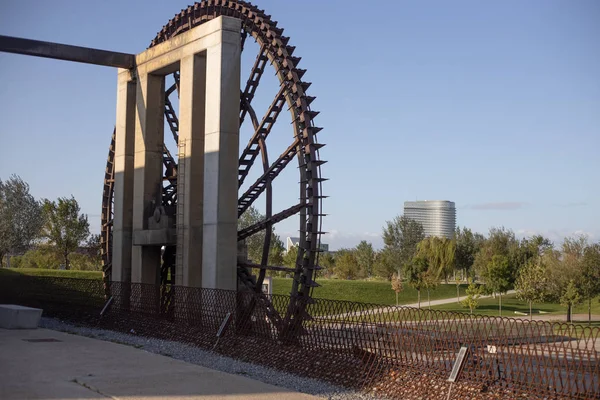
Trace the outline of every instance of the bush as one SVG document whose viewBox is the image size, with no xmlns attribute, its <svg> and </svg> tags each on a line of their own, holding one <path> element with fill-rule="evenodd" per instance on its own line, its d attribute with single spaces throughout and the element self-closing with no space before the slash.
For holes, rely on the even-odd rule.
<svg viewBox="0 0 600 400">
<path fill-rule="evenodd" d="M 39 248 L 34 250 L 30 250 L 21 256 L 15 256 L 10 258 L 10 266 L 14 268 L 31 268 L 54 269 L 58 269 L 61 263 L 53 253 L 44 248 Z"/>
</svg>

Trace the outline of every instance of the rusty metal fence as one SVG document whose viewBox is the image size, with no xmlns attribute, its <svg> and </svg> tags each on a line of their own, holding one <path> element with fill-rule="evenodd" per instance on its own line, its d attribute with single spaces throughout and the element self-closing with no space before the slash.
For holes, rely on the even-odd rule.
<svg viewBox="0 0 600 400">
<path fill-rule="evenodd" d="M 307 304 L 307 316 L 301 331 L 289 333 L 283 325 L 290 297 L 277 295 L 265 297 L 252 292 L 239 292 L 207 289 L 112 283 L 108 302 L 103 283 L 97 280 L 21 276 L 0 277 L 0 303 L 11 303 L 44 308 L 44 314 L 73 323 L 186 343 L 218 352 L 224 355 L 391 398 L 570 398 L 585 399 L 600 398 L 600 329 L 577 325 L 495 317 L 472 316 L 468 314 L 319 299 Z M 468 350 L 459 378 L 451 388 L 447 380 L 461 346 L 466 346 Z M 220 339 L 216 336 L 228 313 L 231 317 Z"/>
</svg>

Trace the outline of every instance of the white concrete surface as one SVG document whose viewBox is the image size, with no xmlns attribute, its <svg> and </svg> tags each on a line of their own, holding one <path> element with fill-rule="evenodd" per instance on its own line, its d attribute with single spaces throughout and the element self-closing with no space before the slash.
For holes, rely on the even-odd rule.
<svg viewBox="0 0 600 400">
<path fill-rule="evenodd" d="M 37 328 L 43 311 L 42 309 L 26 307 L 18 305 L 0 304 L 0 328 L 11 329 L 33 329 Z"/>
<path fill-rule="evenodd" d="M 133 231 L 148 229 L 148 219 L 154 211 L 152 203 L 158 206 L 162 203 L 162 195 L 164 127 L 164 77 L 151 74 L 142 74 L 138 70 L 136 98 L 136 114 L 135 137 L 133 193 Z M 160 256 L 160 247 L 154 246 L 133 246 L 132 251 L 132 282 L 159 284 Z"/>
<path fill-rule="evenodd" d="M 149 213 L 161 202 L 162 158 L 164 135 L 164 107 L 165 75 L 180 69 L 179 136 L 181 148 L 178 173 L 177 248 L 178 253 L 176 278 L 179 285 L 235 290 L 237 285 L 236 268 L 237 250 L 237 217 L 241 43 L 239 35 L 242 21 L 229 17 L 218 17 L 138 54 L 134 74 L 120 69 L 118 91 L 116 169 L 116 188 L 124 193 L 115 193 L 115 221 L 114 252 L 116 259 L 114 280 L 127 280 L 129 267 L 126 259 L 131 248 L 131 281 L 157 285 L 159 280 L 160 250 L 158 246 L 140 246 L 135 244 L 156 244 L 161 235 L 147 235 Z M 134 136 L 132 164 L 129 145 Z M 135 82 L 135 93 L 131 93 L 130 82 Z M 135 116 L 132 129 L 131 117 L 132 112 Z M 133 194 L 126 191 L 132 184 Z"/>
<path fill-rule="evenodd" d="M 0 330 L 0 400 L 45 399 L 88 399 L 153 400 L 161 399 L 176 400 L 222 399 L 275 400 L 309 400 L 317 397 L 290 391 L 240 376 L 225 373 L 194 365 L 127 346 L 44 329 L 30 330 Z M 23 339 L 54 339 L 60 342 L 28 342 Z"/>
<path fill-rule="evenodd" d="M 135 128 L 136 86 L 135 82 L 131 82 L 131 71 L 119 68 L 118 79 L 116 129 L 114 162 L 115 172 L 114 181 L 114 209 L 113 242 L 120 244 L 113 247 L 112 270 L 112 279 L 116 281 L 131 282 L 132 232 L 133 210 L 133 187 Z"/>
</svg>

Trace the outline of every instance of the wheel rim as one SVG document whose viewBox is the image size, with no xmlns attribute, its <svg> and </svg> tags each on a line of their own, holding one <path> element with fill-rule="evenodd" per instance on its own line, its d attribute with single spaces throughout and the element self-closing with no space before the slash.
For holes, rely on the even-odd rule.
<svg viewBox="0 0 600 400">
<path fill-rule="evenodd" d="M 267 265 L 271 234 L 273 225 L 298 213 L 300 237 L 296 267 L 287 271 L 293 274 L 290 306 L 287 315 L 288 319 L 301 319 L 305 304 L 309 301 L 314 287 L 318 286 L 315 280 L 318 263 L 321 229 L 322 189 L 321 166 L 324 162 L 319 158 L 319 149 L 324 145 L 317 142 L 317 134 L 321 129 L 314 126 L 313 119 L 318 113 L 309 106 L 315 98 L 308 96 L 306 92 L 310 84 L 301 80 L 306 71 L 297 67 L 301 58 L 293 56 L 294 47 L 288 45 L 289 39 L 283 35 L 283 30 L 263 11 L 246 2 L 205 0 L 183 10 L 168 22 L 151 42 L 151 47 L 219 16 L 227 16 L 240 19 L 242 23 L 241 38 L 243 51 L 245 41 L 251 36 L 261 48 L 240 97 L 240 128 L 248 116 L 254 132 L 250 141 L 240 156 L 238 180 L 240 189 L 245 181 L 252 166 L 260 159 L 264 172 L 238 199 L 238 218 L 264 194 L 266 203 L 265 219 L 259 223 L 238 231 L 238 241 L 261 232 L 265 235 L 261 264 L 238 263 L 238 276 L 247 288 L 259 293 L 266 271 L 273 268 Z M 102 209 L 102 243 L 105 283 L 110 282 L 112 262 L 112 234 L 114 183 L 114 154 L 115 134 L 113 130 L 104 181 Z M 272 182 L 293 159 L 297 158 L 300 175 L 300 199 L 298 203 L 282 211 L 272 213 Z M 293 132 L 292 143 L 275 161 L 270 163 L 267 147 L 267 138 L 286 104 L 291 113 Z M 268 62 L 273 65 L 280 85 L 278 92 L 262 120 L 258 119 L 251 103 Z M 176 202 L 176 176 L 177 163 L 165 144 L 163 156 L 164 172 L 168 183 L 163 189 L 163 206 L 174 206 Z M 170 98 L 178 92 L 178 73 L 174 73 L 174 83 L 165 93 L 165 118 L 177 143 L 178 140 L 178 119 Z M 172 284 L 175 280 L 167 281 L 167 267 L 174 278 L 174 264 L 166 266 L 162 272 L 162 284 Z M 259 269 L 257 277 L 250 274 L 249 268 Z"/>
</svg>

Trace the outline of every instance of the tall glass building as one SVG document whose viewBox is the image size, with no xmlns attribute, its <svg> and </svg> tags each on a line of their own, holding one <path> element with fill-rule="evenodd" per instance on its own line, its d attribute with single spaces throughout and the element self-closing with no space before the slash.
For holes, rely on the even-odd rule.
<svg viewBox="0 0 600 400">
<path fill-rule="evenodd" d="M 414 220 L 422 224 L 426 236 L 435 236 L 440 237 L 453 238 L 456 226 L 456 216 L 455 203 L 450 201 L 441 200 L 429 201 L 410 201 L 404 202 L 404 216 Z"/>
</svg>

